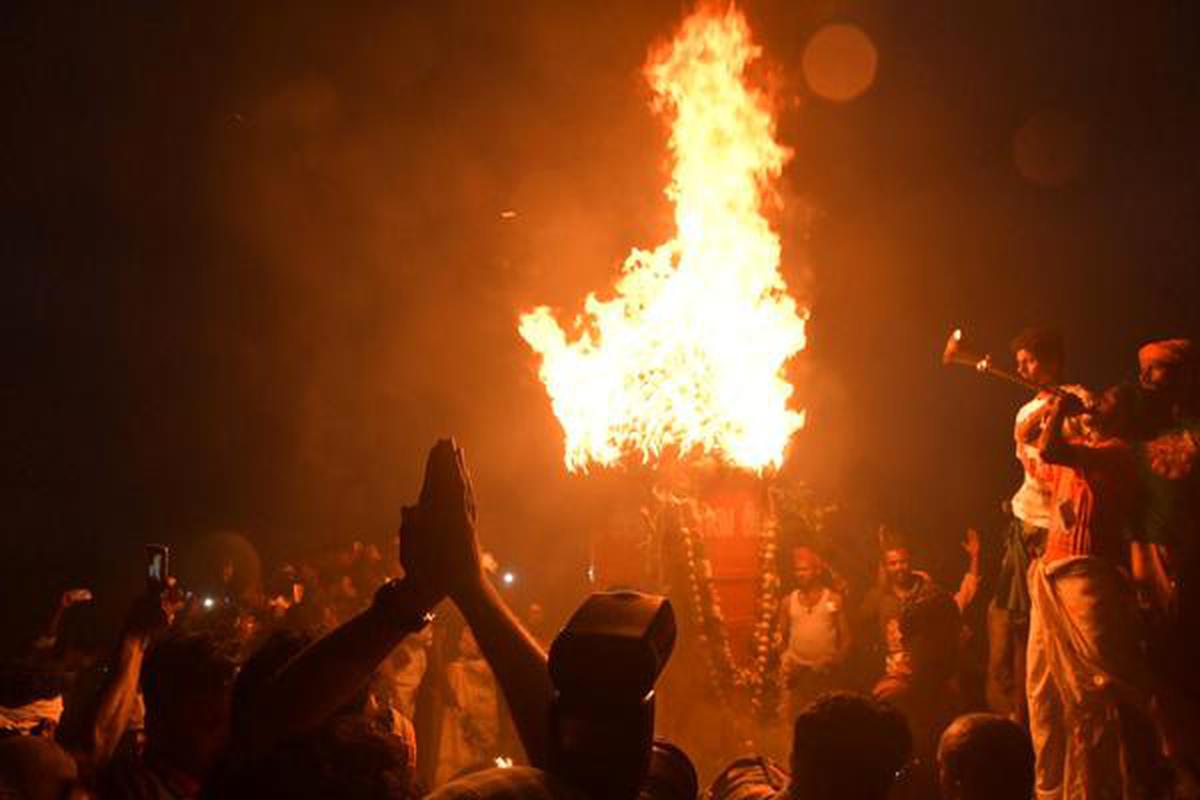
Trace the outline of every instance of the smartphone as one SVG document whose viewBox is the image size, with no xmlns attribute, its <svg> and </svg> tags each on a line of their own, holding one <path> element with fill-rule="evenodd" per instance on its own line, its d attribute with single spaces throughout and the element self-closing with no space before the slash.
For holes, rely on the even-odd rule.
<svg viewBox="0 0 1200 800">
<path fill-rule="evenodd" d="M 160 590 L 165 588 L 169 574 L 169 549 L 166 545 L 156 544 L 149 544 L 145 545 L 147 564 L 147 583 L 150 588 Z"/>
</svg>

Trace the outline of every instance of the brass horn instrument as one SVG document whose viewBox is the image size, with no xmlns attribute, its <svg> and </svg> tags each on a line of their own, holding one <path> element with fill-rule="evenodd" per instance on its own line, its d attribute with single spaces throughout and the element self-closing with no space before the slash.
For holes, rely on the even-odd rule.
<svg viewBox="0 0 1200 800">
<path fill-rule="evenodd" d="M 943 365 L 957 364 L 970 367 L 977 371 L 1027 388 L 1035 392 L 1048 392 L 1064 399 L 1071 398 L 1078 401 L 1076 396 L 1058 386 L 1041 386 L 1014 373 L 995 366 L 992 362 L 992 355 L 975 351 L 966 343 L 964 334 L 960 328 L 952 332 L 947 341 L 942 356 Z"/>
</svg>

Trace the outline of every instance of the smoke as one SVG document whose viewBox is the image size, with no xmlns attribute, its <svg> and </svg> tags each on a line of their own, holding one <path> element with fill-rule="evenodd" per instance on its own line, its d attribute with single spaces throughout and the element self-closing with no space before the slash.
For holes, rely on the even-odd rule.
<svg viewBox="0 0 1200 800">
<path fill-rule="evenodd" d="M 425 450 L 437 436 L 455 434 L 466 447 L 477 477 L 486 543 L 528 573 L 542 569 L 544 548 L 563 545 L 563 528 L 581 524 L 566 511 L 573 490 L 561 467 L 561 435 L 536 375 L 536 360 L 516 335 L 517 314 L 541 302 L 572 305 L 591 288 L 606 286 L 630 245 L 655 240 L 671 222 L 664 197 L 665 135 L 649 110 L 638 73 L 650 43 L 675 24 L 671 13 L 650 9 L 597 33 L 593 16 L 599 5 L 536 3 L 513 8 L 503 16 L 458 3 L 436 13 L 413 6 L 314 12 L 233 33 L 231 77 L 210 140 L 207 198 L 228 282 L 209 297 L 238 396 L 251 401 L 260 424 L 245 432 L 248 451 L 272 450 L 272 458 L 247 478 L 260 501 L 240 523 L 278 550 L 358 537 L 390 542 L 400 505 L 415 494 Z"/>
</svg>

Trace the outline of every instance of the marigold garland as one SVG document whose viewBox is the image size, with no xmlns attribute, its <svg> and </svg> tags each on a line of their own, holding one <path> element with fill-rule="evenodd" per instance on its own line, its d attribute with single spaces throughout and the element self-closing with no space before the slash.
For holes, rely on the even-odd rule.
<svg viewBox="0 0 1200 800">
<path fill-rule="evenodd" d="M 777 523 L 768 490 L 765 494 L 768 502 L 758 545 L 759 581 L 756 594 L 756 618 L 752 641 L 752 660 L 749 667 L 740 667 L 733 656 L 717 590 L 712 580 L 712 566 L 706 555 L 703 537 L 677 516 L 679 549 L 689 617 L 694 626 L 711 685 L 718 702 L 724 705 L 739 691 L 748 691 L 752 709 L 757 716 L 768 716 L 774 712 L 778 690 L 772 668 L 779 658 L 773 644 L 773 626 L 778 607 L 781 582 L 778 573 Z"/>
</svg>

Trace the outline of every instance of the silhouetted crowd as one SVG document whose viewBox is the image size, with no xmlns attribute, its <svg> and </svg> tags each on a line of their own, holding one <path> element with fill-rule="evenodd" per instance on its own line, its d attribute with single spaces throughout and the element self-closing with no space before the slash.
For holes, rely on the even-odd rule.
<svg viewBox="0 0 1200 800">
<path fill-rule="evenodd" d="M 793 548 L 790 581 L 772 634 L 788 742 L 776 760 L 767 745 L 724 766 L 702 787 L 685 747 L 655 735 L 656 683 L 675 646 L 675 612 L 664 597 L 625 591 L 593 594 L 552 637 L 538 603 L 518 615 L 509 607 L 477 538 L 475 499 L 462 451 L 450 440 L 432 447 L 419 497 L 401 513 L 398 574 L 376 547 L 360 544 L 276 569 L 265 581 L 241 582 L 230 563 L 205 591 L 185 592 L 162 565 L 152 568 L 116 642 L 97 654 L 61 633 L 73 607 L 92 600 L 88 589 L 68 590 L 25 658 L 5 666 L 0 684 L 0 798 L 530 798 L 774 800 L 1197 798 L 1196 563 L 1198 417 L 1194 352 L 1187 340 L 1152 342 L 1139 352 L 1139 380 L 1097 392 L 1064 383 L 1065 351 L 1055 332 L 1030 328 L 1011 344 L 1019 374 L 1040 389 L 1016 414 L 1013 450 L 1024 471 L 1021 486 L 1008 502 L 1003 553 L 986 602 L 987 661 L 980 700 L 967 693 L 964 610 L 981 603 L 980 534 L 970 529 L 962 545 L 970 565 L 955 588 L 943 588 L 913 564 L 908 544 L 891 529 L 880 529 L 878 581 L 855 603 L 815 545 Z"/>
</svg>

